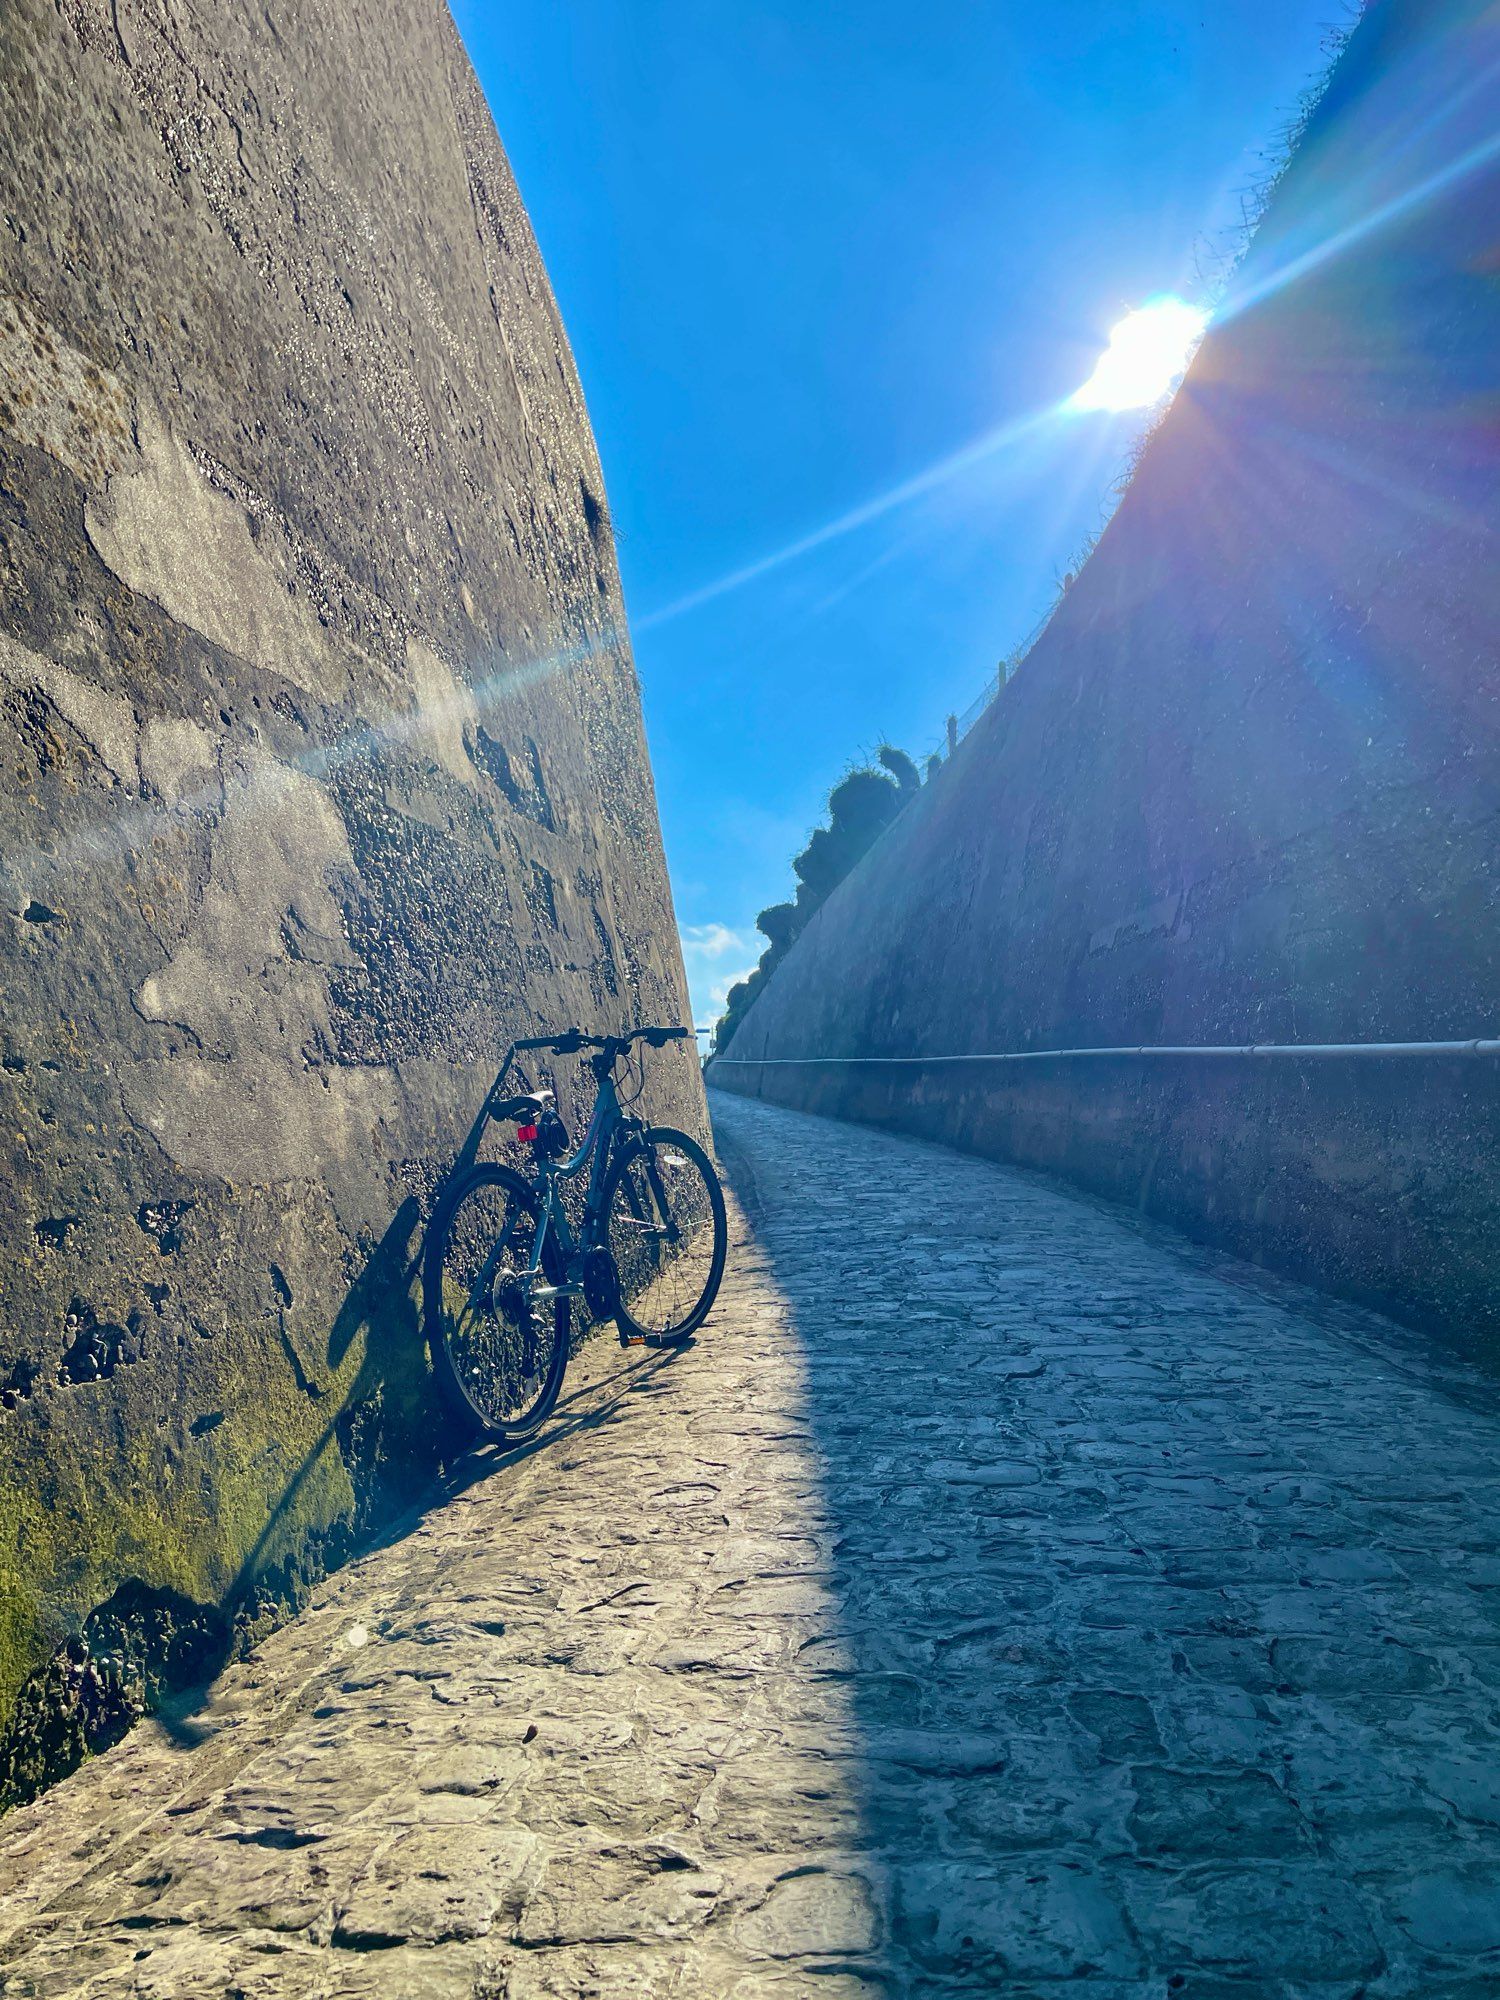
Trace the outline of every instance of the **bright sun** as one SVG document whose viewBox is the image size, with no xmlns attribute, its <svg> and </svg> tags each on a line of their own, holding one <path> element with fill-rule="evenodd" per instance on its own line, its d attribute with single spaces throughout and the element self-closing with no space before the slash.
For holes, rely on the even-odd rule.
<svg viewBox="0 0 1500 2000">
<path fill-rule="evenodd" d="M 1124 411 L 1158 403 L 1183 373 L 1193 348 L 1207 324 L 1207 315 L 1174 296 L 1165 296 L 1132 311 L 1112 329 L 1107 348 L 1088 381 L 1070 399 L 1074 409 Z"/>
</svg>

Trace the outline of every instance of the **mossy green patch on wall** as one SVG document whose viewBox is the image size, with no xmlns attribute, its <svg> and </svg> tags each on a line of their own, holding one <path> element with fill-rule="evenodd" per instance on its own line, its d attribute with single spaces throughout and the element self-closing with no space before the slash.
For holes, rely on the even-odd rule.
<svg viewBox="0 0 1500 2000">
<path fill-rule="evenodd" d="M 143 1702 L 266 1628 L 378 1518 L 415 1499 L 438 1465 L 446 1434 L 435 1413 L 409 1269 L 414 1205 L 408 1204 L 335 1315 L 316 1370 L 309 1373 L 282 1325 L 162 1336 L 173 1351 L 127 1374 L 37 1389 L 0 1422 L 0 1717 L 0 1805 L 14 1802 L 63 1770 L 88 1741 L 109 1741 L 143 1680 Z M 93 1678 L 67 1656 L 71 1634 L 90 1636 L 123 1579 L 141 1587 L 142 1601 L 195 1605 L 219 1640 L 177 1662 L 156 1660 L 151 1636 L 123 1623 L 123 1650 Z"/>
</svg>

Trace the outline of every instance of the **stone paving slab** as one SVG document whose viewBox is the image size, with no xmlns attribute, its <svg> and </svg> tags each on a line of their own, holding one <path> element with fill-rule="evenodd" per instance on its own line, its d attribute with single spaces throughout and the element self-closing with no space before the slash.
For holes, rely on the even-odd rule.
<svg viewBox="0 0 1500 2000">
<path fill-rule="evenodd" d="M 1500 1495 L 1496 1420 L 1480 1386 L 1426 1364 L 1385 1324 L 1188 1251 L 1029 1175 L 901 1140 L 716 1095 L 719 1138 L 741 1198 L 723 1300 L 693 1351 L 629 1362 L 600 1342 L 546 1438 L 519 1458 L 476 1457 L 452 1496 L 335 1579 L 186 1718 L 150 1725 L 0 1827 L 0 1993 L 7 2000 L 312 2000 L 543 2000 L 543 1995 L 698 2000 L 886 2000 L 927 1994 L 1146 2000 L 1473 2000 L 1500 1994 Z"/>
</svg>

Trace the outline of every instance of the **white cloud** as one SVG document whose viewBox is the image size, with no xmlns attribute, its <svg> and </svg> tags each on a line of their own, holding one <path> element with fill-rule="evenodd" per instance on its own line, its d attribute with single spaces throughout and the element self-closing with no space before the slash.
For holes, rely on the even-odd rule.
<svg viewBox="0 0 1500 2000">
<path fill-rule="evenodd" d="M 695 1026 L 711 1027 L 724 1011 L 730 988 L 750 975 L 765 944 L 754 931 L 739 931 L 721 922 L 681 926 L 680 937 Z"/>
<path fill-rule="evenodd" d="M 722 923 L 712 923 L 684 926 L 680 930 L 680 939 L 684 957 L 702 960 L 716 960 L 731 951 L 742 954 L 751 948 L 751 940 Z"/>
</svg>

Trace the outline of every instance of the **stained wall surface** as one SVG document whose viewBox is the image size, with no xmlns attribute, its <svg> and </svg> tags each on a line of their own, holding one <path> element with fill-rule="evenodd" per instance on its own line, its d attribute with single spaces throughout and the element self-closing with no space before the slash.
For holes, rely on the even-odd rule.
<svg viewBox="0 0 1500 2000">
<path fill-rule="evenodd" d="M 1500 1341 L 1500 1066 L 1493 1059 L 1171 1060 L 879 1069 L 754 1066 L 760 1057 L 945 1055 L 1104 1045 L 1420 1041 L 1500 1035 L 1500 700 L 1497 499 L 1500 325 L 1499 16 L 1470 0 L 1376 0 L 1357 29 L 1203 347 L 1100 544 L 1022 668 L 940 774 L 822 909 L 744 1021 L 712 1081 L 815 1109 L 874 1119 L 1063 1172 L 1215 1241 L 1438 1326 L 1475 1348 Z"/>
<path fill-rule="evenodd" d="M 574 368 L 526 216 L 474 76 L 439 0 L 279 0 L 251 9 L 159 0 L 6 0 L 0 26 L 0 1132 L 0 1718 L 55 1643 L 122 1588 L 168 1625 L 209 1604 L 253 1621 L 432 1462 L 437 1425 L 408 1280 L 423 1200 L 468 1133 L 501 1049 L 518 1032 L 686 1018 L 686 1000 L 601 476 Z M 681 1049 L 655 1064 L 657 1103 L 698 1122 L 702 1090 Z"/>
</svg>

